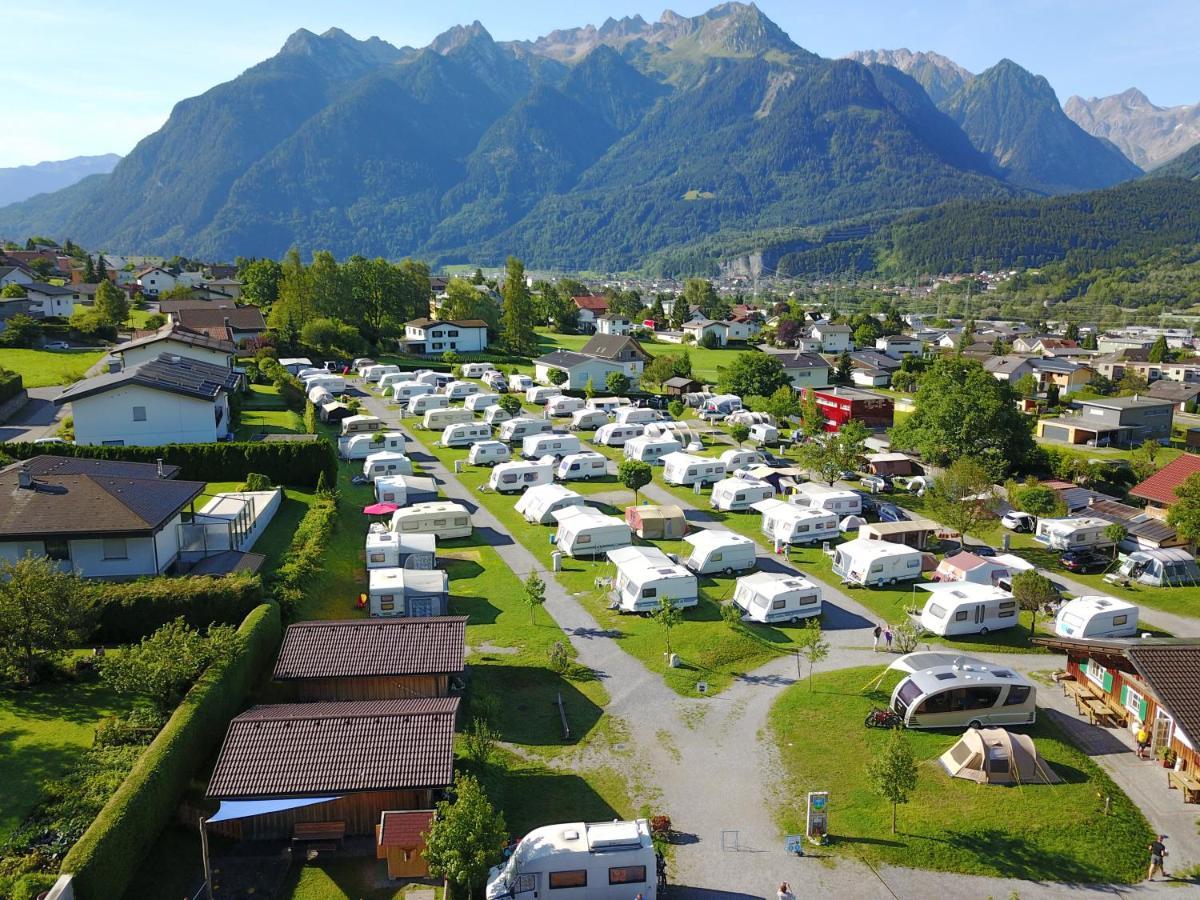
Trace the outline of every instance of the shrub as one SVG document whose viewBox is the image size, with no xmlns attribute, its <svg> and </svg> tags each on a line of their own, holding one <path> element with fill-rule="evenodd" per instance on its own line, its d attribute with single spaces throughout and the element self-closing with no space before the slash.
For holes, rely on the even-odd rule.
<svg viewBox="0 0 1200 900">
<path fill-rule="evenodd" d="M 20 374 L 6 370 L 0 368 L 0 405 L 15 397 L 23 390 L 23 380 Z"/>
<path fill-rule="evenodd" d="M 149 578 L 123 583 L 96 583 L 93 605 L 97 608 L 97 624 L 93 639 L 96 643 L 113 644 L 136 642 L 168 622 L 180 617 L 193 628 L 206 628 L 213 624 L 236 624 L 263 601 L 262 582 L 258 576 L 233 574 L 216 577 L 206 576 Z"/>
<path fill-rule="evenodd" d="M 306 398 L 303 417 L 304 426 L 307 434 L 318 434 L 318 420 L 316 407 L 314 403 Z"/>
<path fill-rule="evenodd" d="M 246 479 L 242 486 L 242 490 L 247 492 L 264 491 L 271 490 L 273 486 L 270 479 L 266 475 L 259 473 L 251 472 L 246 477 Z"/>
<path fill-rule="evenodd" d="M 275 572 L 271 587 L 273 595 L 289 618 L 301 600 L 306 597 L 308 588 L 317 572 L 321 569 L 324 553 L 330 539 L 337 516 L 336 502 L 331 498 L 317 498 L 299 524 L 290 545 Z"/>
<path fill-rule="evenodd" d="M 686 406 L 681 400 L 671 400 L 668 405 L 668 410 L 672 418 L 678 420 L 682 419 L 686 411 Z"/>
</svg>

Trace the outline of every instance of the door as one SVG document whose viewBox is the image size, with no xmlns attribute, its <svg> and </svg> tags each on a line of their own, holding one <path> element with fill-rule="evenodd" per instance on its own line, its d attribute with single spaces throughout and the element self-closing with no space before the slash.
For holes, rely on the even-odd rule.
<svg viewBox="0 0 1200 900">
<path fill-rule="evenodd" d="M 409 602 L 409 615 L 413 617 L 429 617 L 434 615 L 434 598 L 430 597 L 412 597 Z"/>
<path fill-rule="evenodd" d="M 1161 709 L 1157 708 L 1151 731 L 1151 752 L 1156 755 L 1160 747 L 1165 747 L 1169 745 L 1173 730 L 1173 721 Z"/>
<path fill-rule="evenodd" d="M 981 625 L 984 623 L 986 615 L 985 610 L 985 605 L 979 604 L 975 606 L 974 621 L 976 625 Z"/>
</svg>

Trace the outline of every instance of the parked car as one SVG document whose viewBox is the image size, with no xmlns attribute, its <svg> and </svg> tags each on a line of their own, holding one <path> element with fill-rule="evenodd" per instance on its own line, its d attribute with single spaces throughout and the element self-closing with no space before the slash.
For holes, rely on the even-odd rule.
<svg viewBox="0 0 1200 900">
<path fill-rule="evenodd" d="M 1060 557 L 1060 564 L 1069 571 L 1085 574 L 1099 572 L 1106 568 L 1112 560 L 1110 554 L 1095 549 L 1084 549 L 1068 551 Z"/>
<path fill-rule="evenodd" d="M 760 448 L 757 451 L 762 458 L 765 465 L 772 468 L 781 468 L 791 466 L 791 462 Z"/>
<path fill-rule="evenodd" d="M 910 517 L 899 507 L 893 504 L 887 503 L 881 503 L 877 505 L 879 517 L 881 522 L 896 522 L 909 521 Z"/>
<path fill-rule="evenodd" d="M 840 480 L 850 482 L 857 481 L 861 478 L 860 473 L 848 470 L 843 470 L 839 476 Z"/>
<path fill-rule="evenodd" d="M 984 558 L 997 556 L 997 551 L 993 548 L 987 545 L 964 545 L 963 549 L 975 555 Z"/>
<path fill-rule="evenodd" d="M 861 478 L 860 483 L 864 489 L 873 493 L 886 493 L 891 492 L 893 486 L 890 478 L 878 475 L 866 475 Z"/>
<path fill-rule="evenodd" d="M 1032 533 L 1036 527 L 1036 519 L 1030 514 L 1013 510 L 1010 510 L 1002 515 L 1000 521 L 1003 527 L 1018 533 Z"/>
<path fill-rule="evenodd" d="M 875 498 L 870 494 L 862 490 L 852 489 L 852 492 L 859 496 L 861 503 L 861 508 L 863 513 L 877 513 L 879 505 Z"/>
<path fill-rule="evenodd" d="M 49 342 L 44 345 L 44 350 L 70 350 L 70 345 L 64 341 L 52 341 L 54 342 Z"/>
</svg>

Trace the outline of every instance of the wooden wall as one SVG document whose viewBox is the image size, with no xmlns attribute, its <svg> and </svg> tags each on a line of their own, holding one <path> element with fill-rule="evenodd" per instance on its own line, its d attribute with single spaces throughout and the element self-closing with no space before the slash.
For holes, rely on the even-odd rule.
<svg viewBox="0 0 1200 900">
<path fill-rule="evenodd" d="M 423 878 L 429 875 L 428 866 L 422 854 L 425 848 L 424 840 L 417 848 L 407 849 L 396 847 L 382 847 L 378 845 L 380 826 L 376 825 L 376 849 L 377 859 L 386 859 L 389 878 L 397 879 L 402 878 Z"/>
<path fill-rule="evenodd" d="M 415 675 L 411 676 L 387 676 L 354 678 L 301 679 L 282 682 L 284 692 L 291 702 L 326 701 L 358 701 L 442 697 L 449 696 L 449 680 L 447 675 Z"/>
<path fill-rule="evenodd" d="M 238 840 L 290 840 L 297 822 L 345 822 L 347 836 L 374 836 L 376 827 L 384 810 L 402 810 L 429 809 L 434 805 L 433 791 L 426 789 L 353 793 L 332 801 L 280 812 L 212 824 L 208 826 L 210 833 Z"/>
</svg>

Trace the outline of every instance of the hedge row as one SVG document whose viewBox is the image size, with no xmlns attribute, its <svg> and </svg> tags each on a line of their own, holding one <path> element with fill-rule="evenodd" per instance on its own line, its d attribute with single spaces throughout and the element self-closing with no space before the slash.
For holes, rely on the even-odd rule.
<svg viewBox="0 0 1200 900">
<path fill-rule="evenodd" d="M 123 896 L 139 866 L 170 819 L 196 772 L 209 759 L 222 739 L 231 718 L 239 712 L 248 693 L 274 659 L 282 631 L 279 610 L 275 604 L 263 604 L 251 612 L 239 627 L 239 650 L 227 660 L 210 668 L 195 684 L 103 809 L 62 862 L 61 872 L 73 874 L 77 900 L 109 900 Z"/>
<path fill-rule="evenodd" d="M 328 497 L 318 497 L 303 517 L 294 534 L 291 544 L 275 570 L 272 591 L 275 598 L 284 608 L 289 615 L 305 597 L 313 578 L 321 569 L 337 517 L 337 501 Z"/>
<path fill-rule="evenodd" d="M 181 468 L 180 479 L 199 481 L 242 481 L 252 472 L 264 474 L 275 484 L 315 487 L 322 472 L 328 484 L 335 483 L 337 471 L 336 451 L 331 443 L 323 439 L 311 441 L 175 444 L 156 447 L 129 446 L 119 447 L 89 445 L 12 443 L 4 444 L 4 452 L 17 460 L 42 455 L 52 455 L 152 463 L 158 459 Z"/>
<path fill-rule="evenodd" d="M 134 643 L 175 618 L 182 617 L 191 627 L 203 629 L 214 623 L 235 625 L 263 601 L 262 581 L 257 575 L 231 574 L 217 577 L 209 576 L 147 578 L 123 583 L 102 582 L 97 585 L 95 602 L 98 614 L 93 640 L 102 644 Z"/>
<path fill-rule="evenodd" d="M 271 380 L 288 408 L 296 412 L 303 412 L 307 399 L 303 383 L 275 360 L 267 355 L 258 360 L 258 368 L 263 375 Z"/>
<path fill-rule="evenodd" d="M 0 368 L 0 404 L 4 403 L 16 396 L 23 390 L 23 379 L 20 374 L 6 370 Z"/>
</svg>

